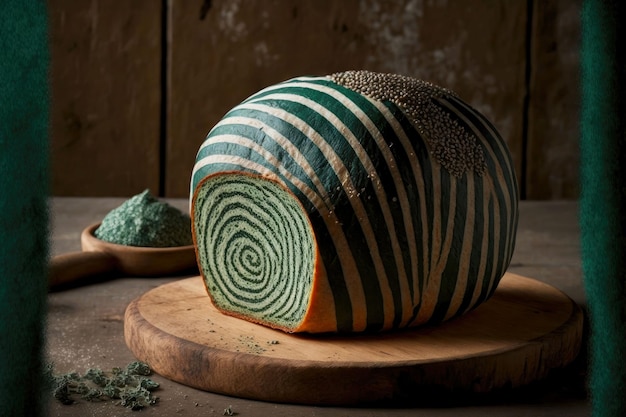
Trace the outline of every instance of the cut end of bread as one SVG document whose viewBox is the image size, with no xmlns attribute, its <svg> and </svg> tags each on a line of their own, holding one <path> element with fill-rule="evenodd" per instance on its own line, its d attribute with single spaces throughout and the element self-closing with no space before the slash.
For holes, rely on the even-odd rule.
<svg viewBox="0 0 626 417">
<path fill-rule="evenodd" d="M 280 184 L 262 177 L 238 173 L 221 173 L 206 178 L 197 188 L 193 198 L 192 218 L 194 238 L 198 253 L 199 265 L 205 284 L 215 306 L 224 313 L 287 331 L 294 331 L 299 327 L 305 317 L 312 289 L 316 254 L 315 239 L 312 228 L 303 207 L 294 195 Z"/>
</svg>

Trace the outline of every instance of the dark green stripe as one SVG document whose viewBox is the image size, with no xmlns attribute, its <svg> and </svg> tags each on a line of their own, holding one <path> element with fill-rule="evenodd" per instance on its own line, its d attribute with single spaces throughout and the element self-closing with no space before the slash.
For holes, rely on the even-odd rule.
<svg viewBox="0 0 626 417">
<path fill-rule="evenodd" d="M 257 172 L 246 168 L 241 167 L 240 165 L 229 163 L 217 163 L 206 165 L 201 168 L 197 170 L 193 176 L 192 181 L 195 185 L 194 186 L 194 191 L 200 182 L 201 181 L 208 176 L 216 173 L 225 172 L 229 172 L 234 171 L 252 174 L 258 174 Z"/>
<path fill-rule="evenodd" d="M 411 143 L 413 148 L 407 151 L 413 152 L 418 162 L 418 168 L 422 175 L 424 182 L 423 194 L 424 198 L 420 198 L 418 191 L 418 185 L 415 178 L 407 154 L 405 163 L 398 163 L 406 187 L 409 200 L 413 207 L 412 211 L 415 234 L 414 238 L 417 246 L 418 262 L 418 291 L 423 294 L 426 280 L 430 267 L 426 272 L 424 268 L 426 262 L 430 262 L 430 249 L 432 245 L 433 234 L 432 227 L 434 215 L 434 192 L 432 185 L 433 168 L 430 155 L 425 141 L 414 127 L 410 121 L 396 105 L 390 102 L 383 103 L 395 117 L 403 131 Z M 420 312 L 422 298 L 419 298 L 420 305 L 413 306 L 413 312 L 409 323 L 415 319 Z M 425 225 L 421 219 L 421 205 L 425 205 L 427 220 Z M 426 247 L 422 243 L 422 236 L 424 228 L 428 229 Z"/>
<path fill-rule="evenodd" d="M 265 166 L 278 174 L 278 169 L 268 162 L 264 156 L 244 145 L 220 142 L 219 135 L 230 134 L 240 136 L 254 141 L 279 161 L 292 175 L 305 184 L 317 193 L 317 189 L 310 177 L 304 170 L 291 156 L 284 148 L 270 137 L 262 133 L 263 139 L 260 140 L 254 136 L 258 129 L 243 125 L 228 125 L 217 128 L 211 133 L 211 137 L 215 140 L 198 151 L 197 161 L 211 155 L 218 154 L 237 156 L 247 159 Z M 234 127 L 231 132 L 230 126 Z M 258 117 L 253 114 L 253 118 Z"/>
<path fill-rule="evenodd" d="M 430 322 L 434 323 L 443 321 L 451 303 L 458 281 L 458 274 L 460 269 L 462 249 L 465 238 L 464 236 L 468 210 L 472 210 L 474 207 L 468 207 L 467 186 L 467 177 L 465 176 L 459 180 L 455 179 L 446 171 L 441 174 L 447 178 L 446 182 L 451 181 L 457 181 L 457 191 L 455 200 L 456 208 L 454 216 L 454 223 L 452 233 L 452 244 L 442 276 L 442 284 L 439 292 L 438 301 L 432 316 Z M 444 205 L 449 208 L 449 202 Z"/>
<path fill-rule="evenodd" d="M 385 134 L 394 133 L 392 142 L 397 146 L 390 148 L 398 167 L 409 167 L 401 173 L 404 183 L 408 181 L 411 185 L 407 187 L 411 198 L 411 189 L 415 190 L 417 186 L 411 170 L 406 151 L 401 147 L 393 129 L 375 107 L 366 99 L 359 94 L 340 86 L 329 82 L 317 84 L 324 84 L 345 95 L 363 110 L 366 114 L 379 117 L 373 117 L 373 121 L 377 126 L 381 126 Z M 334 113 L 349 126 L 361 126 L 360 121 L 345 107 L 329 95 L 301 87 L 291 87 L 285 86 L 278 91 L 266 92 L 262 95 L 277 93 L 290 93 L 308 96 L 318 102 L 322 103 Z M 412 210 L 416 233 L 415 237 L 407 237 L 399 205 L 391 204 L 392 213 L 399 240 L 406 247 L 408 238 L 417 239 L 418 247 L 422 247 L 421 240 L 422 227 L 419 215 L 419 206 Z M 399 283 L 394 279 L 397 275 L 397 268 L 390 269 L 390 262 L 386 262 L 385 267 L 392 286 L 396 314 L 395 321 L 397 325 L 402 317 L 402 307 Z M 364 127 L 358 131 L 352 130 L 356 136 L 365 134 L 372 146 L 367 146 L 368 140 L 363 140 L 367 151 L 374 161 L 382 159 L 382 155 Z M 386 169 L 379 169 L 378 173 L 387 193 L 391 196 L 396 193 L 392 191 L 393 182 L 385 162 L 381 165 Z M 404 120 L 404 128 L 409 137 L 417 137 L 417 133 L 407 120 Z M 411 261 L 408 251 L 403 251 L 403 260 L 407 272 L 411 273 Z M 395 115 L 405 119 L 402 113 L 392 104 L 388 102 L 388 109 Z M 423 150 L 423 159 L 428 160 L 428 154 L 423 144 L 418 150 L 412 149 L 408 151 L 418 153 Z M 414 292 L 413 281 L 409 279 L 411 298 Z M 423 286 L 424 279 L 422 270 L 420 267 L 420 280 Z M 423 251 L 418 251 L 421 259 L 420 266 L 424 259 Z M 443 216 L 443 222 L 447 221 L 447 217 Z M 334 110 L 336 105 L 339 110 Z M 418 201 L 415 197 L 411 200 Z"/>
<path fill-rule="evenodd" d="M 256 101 L 255 104 L 264 104 L 270 106 L 279 108 L 305 121 L 309 126 L 313 130 L 323 138 L 337 154 L 348 170 L 351 179 L 354 184 L 363 184 L 367 182 L 367 177 L 368 173 L 364 168 L 356 153 L 339 128 L 327 120 L 319 113 L 305 105 L 292 101 L 268 98 L 263 100 Z M 312 93 L 305 96 L 291 91 L 290 93 L 313 100 L 324 100 L 327 95 L 308 90 Z M 338 112 L 337 107 L 327 107 L 325 102 L 324 108 L 332 112 Z M 349 117 L 349 111 L 344 114 L 341 114 L 337 117 Z M 329 187 L 333 186 L 342 185 L 341 184 L 324 184 Z"/>
<path fill-rule="evenodd" d="M 477 116 L 483 123 L 486 126 L 494 132 L 498 139 L 496 142 L 499 146 L 500 153 L 503 159 L 509 162 L 503 167 L 508 168 L 504 174 L 510 176 L 513 187 L 509 189 L 511 197 L 511 213 L 509 213 L 509 217 L 510 221 L 508 225 L 508 229 L 509 243 L 507 248 L 508 258 L 507 265 L 512 256 L 514 247 L 519 213 L 518 211 L 519 191 L 519 187 L 512 159 L 508 148 L 506 144 L 499 134 L 498 130 L 493 125 L 485 116 L 477 112 Z"/>
<path fill-rule="evenodd" d="M 454 97 L 440 100 L 450 105 L 467 119 L 471 124 L 471 126 L 464 126 L 475 133 L 481 140 L 483 146 L 488 144 L 496 157 L 498 165 L 502 168 L 504 178 L 506 182 L 507 188 L 513 196 L 518 196 L 518 187 L 511 157 L 508 151 L 508 148 L 495 127 L 481 114 L 462 101 Z M 446 105 L 439 104 L 444 109 L 451 111 Z M 490 132 L 494 132 L 495 136 Z"/>
<path fill-rule="evenodd" d="M 332 293 L 335 300 L 337 324 L 340 331 L 352 331 L 353 322 L 352 309 L 346 285 L 342 278 L 344 274 L 326 225 L 322 218 L 310 207 L 310 219 L 316 232 L 318 242 L 324 242 L 319 248 L 327 272 Z M 346 199 L 340 181 L 325 157 L 316 145 L 305 135 L 293 126 L 280 118 L 269 114 L 257 113 L 255 117 L 267 124 L 291 140 L 297 148 L 301 149 L 325 188 L 329 191 L 335 203 L 339 200 L 341 195 Z M 263 103 L 272 106 L 282 106 L 284 101 L 270 101 Z M 336 187 L 340 187 L 340 191 L 336 191 Z M 364 239 L 361 234 L 360 240 Z"/>
<path fill-rule="evenodd" d="M 250 294 L 254 294 L 251 288 L 245 287 L 236 279 L 229 280 L 228 282 L 222 279 L 216 279 L 215 282 L 220 289 L 221 295 L 229 300 L 230 303 L 237 306 L 253 312 L 258 312 L 262 311 L 267 307 L 257 308 L 254 307 L 256 299 L 239 294 L 235 295 L 228 290 L 224 290 L 226 284 L 230 284 L 235 288 L 243 292 Z M 252 217 L 256 217 L 259 222 L 265 222 L 251 211 L 249 206 L 236 202 L 223 205 L 223 211 L 227 211 L 241 208 L 246 210 Z M 224 236 L 225 228 L 223 227 L 211 233 L 216 246 L 222 240 L 226 240 L 230 241 L 235 237 L 234 235 Z M 213 269 L 221 265 L 228 270 L 229 259 L 225 257 L 224 264 L 216 265 L 207 265 L 214 273 L 214 277 L 223 277 L 225 271 Z M 263 248 L 264 244 L 252 235 L 245 233 L 252 245 L 256 245 L 256 247 Z M 233 216 L 227 221 L 244 220 L 250 224 L 255 228 L 248 218 L 241 216 Z M 237 193 L 220 193 L 220 197 L 228 194 L 227 198 L 240 195 Z M 275 291 L 273 299 L 276 300 L 282 295 L 282 291 Z M 210 258 L 219 259 L 222 257 L 223 253 L 216 253 Z M 272 265 L 272 269 L 264 275 L 276 274 L 273 269 L 276 265 Z M 220 221 L 215 224 L 215 226 L 225 226 L 229 223 L 224 223 Z M 222 215 L 222 213 L 216 213 L 212 212 L 213 215 Z M 205 237 L 210 234 L 205 231 Z M 239 278 L 246 280 L 244 277 L 236 277 Z M 282 283 L 288 280 L 281 280 Z M 245 234 L 240 231 L 239 234 Z M 276 241 L 271 242 L 276 243 Z"/>
<path fill-rule="evenodd" d="M 397 239 L 401 250 L 400 256 L 405 270 L 405 276 L 399 276 L 392 247 L 379 238 L 381 255 L 385 261 L 384 265 L 390 284 L 394 305 L 394 317 L 392 327 L 399 327 L 404 315 L 404 307 L 402 301 L 401 280 L 406 280 L 412 300 L 415 290 L 412 275 L 413 264 L 408 247 L 408 239 L 415 240 L 417 236 L 421 240 L 421 222 L 419 218 L 419 200 L 415 195 L 417 187 L 411 168 L 411 164 L 407 152 L 416 152 L 412 149 L 404 149 L 399 138 L 391 125 L 377 107 L 372 104 L 367 98 L 347 88 L 329 83 L 329 85 L 352 101 L 368 117 L 384 139 L 399 174 L 402 189 L 406 192 L 409 203 L 410 219 L 405 219 L 399 200 L 399 194 L 388 163 L 375 140 L 360 120 L 339 102 L 328 96 L 324 102 L 333 101 L 350 115 L 336 114 L 349 126 L 363 126 L 362 132 L 353 130 L 354 135 L 358 138 L 377 169 L 377 173 L 388 199 L 388 205 Z M 406 225 L 411 220 L 419 233 L 412 236 L 407 235 Z M 403 113 L 396 107 L 387 107 L 394 118 L 405 117 Z M 375 230 L 376 236 L 387 236 L 384 230 Z M 384 226 L 382 221 L 373 225 Z M 412 134 L 418 133 L 413 130 Z M 417 247 L 421 246 L 418 242 Z"/>
<path fill-rule="evenodd" d="M 283 223 L 272 217 L 270 221 L 260 216 L 255 211 L 251 211 L 251 207 L 240 202 L 230 201 L 241 193 L 235 192 L 220 192 L 216 190 L 226 201 L 219 206 L 220 213 L 216 213 L 212 210 L 203 209 L 209 198 L 213 201 L 213 196 L 204 195 L 196 201 L 195 211 L 200 214 L 200 227 L 202 231 L 199 237 L 203 240 L 210 234 L 218 244 L 220 239 L 228 239 L 229 242 L 238 237 L 247 236 L 248 244 L 243 246 L 261 248 L 265 248 L 264 244 L 254 236 L 242 231 L 236 232 L 227 236 L 222 236 L 228 223 L 240 221 L 248 223 L 252 229 L 258 230 L 258 223 L 274 229 L 272 233 L 263 236 L 285 236 L 284 233 L 290 234 L 295 232 L 294 227 L 298 227 L 300 234 L 309 232 L 307 227 L 303 231 L 301 221 L 287 228 Z M 271 317 L 284 318 L 301 318 L 304 313 L 298 306 L 306 306 L 306 302 L 302 301 L 304 294 L 298 294 L 299 299 L 289 304 L 293 307 L 289 307 L 286 303 L 288 299 L 283 295 L 293 293 L 295 283 L 290 280 L 278 280 L 278 289 L 270 293 L 277 302 L 283 301 L 280 307 L 267 315 Z M 255 298 L 243 295 L 236 295 L 224 290 L 221 280 L 217 279 L 210 283 L 210 287 L 220 287 L 221 296 L 235 306 L 251 312 L 267 312 L 267 307 L 253 308 L 256 303 Z M 262 201 L 266 206 L 260 208 L 270 213 L 280 213 L 278 207 L 274 201 L 275 197 L 273 191 L 265 187 L 260 187 L 259 190 L 264 197 Z M 236 215 L 222 221 L 213 222 L 211 230 L 207 230 L 210 222 L 204 220 L 210 215 L 220 215 L 221 213 L 240 209 L 245 211 L 250 216 Z M 283 253 L 287 258 L 295 256 L 285 247 L 284 242 L 280 239 L 268 243 L 279 253 Z M 270 270 L 263 276 L 282 276 L 281 266 L 285 263 L 277 265 L 269 264 Z M 209 264 L 202 266 L 210 271 L 208 276 L 223 276 L 222 270 L 215 270 L 218 265 Z M 255 294 L 253 290 L 240 284 L 237 280 L 232 280 L 231 285 L 249 294 Z M 232 272 L 241 269 L 226 258 L 221 266 Z M 221 179 L 221 185 L 240 184 L 240 175 L 238 179 L 227 177 Z M 210 257 L 203 257 L 207 259 L 219 259 L 225 254 L 217 253 Z M 261 281 L 242 276 L 242 282 L 248 281 L 252 283 Z M 284 306 L 288 308 L 282 315 L 275 313 Z M 312 254 L 310 253 L 308 258 L 312 263 Z M 291 240 L 295 241 L 296 237 L 291 235 Z M 245 301 L 250 304 L 241 304 L 241 301 Z M 252 220 L 256 218 L 256 225 Z M 226 243 L 226 247 L 233 247 Z M 281 289 L 281 285 L 288 285 Z M 313 266 L 309 264 L 311 271 Z M 287 208 L 296 209 L 290 206 Z M 199 223 L 195 222 L 194 227 Z"/>
<path fill-rule="evenodd" d="M 506 210 L 501 203 L 500 208 L 500 222 L 498 226 L 500 229 L 500 238 L 497 256 L 493 261 L 495 270 L 495 275 L 493 279 L 493 284 L 490 290 L 486 295 L 484 300 L 485 300 L 491 297 L 495 291 L 498 283 L 506 271 L 511 257 L 506 256 L 509 244 L 512 238 L 508 232 Z"/>
<path fill-rule="evenodd" d="M 334 303 L 337 328 L 338 332 L 350 332 L 354 330 L 353 325 L 353 311 L 348 291 L 345 280 L 340 278 L 346 276 L 346 271 L 343 270 L 333 239 L 331 238 L 325 223 L 319 213 L 313 213 L 309 217 L 316 235 L 316 239 L 318 243 L 318 249 L 326 271 Z"/>
<path fill-rule="evenodd" d="M 400 243 L 404 242 L 406 247 L 407 236 L 400 204 L 397 199 L 398 193 L 388 164 L 383 153 L 365 125 L 354 113 L 352 108 L 347 107 L 335 98 L 325 93 L 297 86 L 294 91 L 306 96 L 323 105 L 348 127 L 354 136 L 359 139 L 360 144 L 376 168 L 376 172 L 388 199 L 387 203 L 395 232 Z M 359 197 L 365 208 L 373 229 L 390 287 L 394 305 L 393 327 L 397 327 L 403 319 L 403 307 L 400 280 L 407 280 L 408 276 L 400 277 L 388 227 L 382 217 L 382 205 L 375 196 L 371 181 L 366 181 L 365 184 L 355 182 L 355 187 L 358 192 L 363 188 L 369 193 Z M 337 85 L 333 88 L 350 100 L 362 111 L 372 119 L 374 126 L 388 125 L 385 118 L 375 106 L 361 95 Z M 405 267 L 409 272 L 411 264 L 408 251 L 401 251 L 400 255 Z M 390 150 L 395 159 L 401 150 L 399 146 L 391 146 Z M 393 131 L 394 136 L 385 136 L 386 141 L 399 142 Z"/>
<path fill-rule="evenodd" d="M 341 183 L 324 155 L 317 145 L 306 135 L 289 123 L 280 117 L 260 111 L 248 109 L 240 109 L 236 112 L 230 112 L 239 116 L 248 115 L 266 124 L 277 131 L 289 140 L 296 148 L 300 150 L 320 180 L 321 184 L 330 192 L 335 190 Z M 279 101 L 266 101 L 256 104 L 263 104 L 272 107 L 277 107 L 288 112 L 293 112 L 288 109 L 284 108 L 286 103 L 281 100 Z"/>
<path fill-rule="evenodd" d="M 515 239 L 518 215 L 517 204 L 519 197 L 518 185 L 512 160 L 506 144 L 490 121 L 481 114 L 473 109 L 465 103 L 458 99 L 452 97 L 446 101 L 467 118 L 472 124 L 474 132 L 483 140 L 483 146 L 489 145 L 497 160 L 497 164 L 501 167 L 506 184 L 506 198 L 510 203 L 511 212 L 507 216 L 509 222 L 506 229 L 509 240 L 507 241 L 506 252 L 510 256 L 512 255 Z M 497 171 L 491 171 L 493 174 Z"/>
<path fill-rule="evenodd" d="M 495 291 L 498 283 L 508 267 L 512 253 L 509 251 L 511 243 L 515 238 L 515 234 L 511 235 L 511 231 L 509 225 L 512 223 L 509 217 L 511 215 L 506 211 L 506 207 L 501 202 L 500 207 L 500 222 L 499 226 L 500 230 L 500 246 L 497 261 L 496 270 L 496 274 L 494 278 L 494 283 L 490 292 L 486 298 L 490 298 Z"/>
<path fill-rule="evenodd" d="M 488 247 L 487 254 L 482 254 L 487 257 L 485 272 L 480 295 L 476 302 L 476 306 L 486 300 L 489 294 L 490 286 L 491 285 L 494 265 L 494 258 L 495 244 L 494 231 L 495 227 L 494 214 L 495 210 L 493 200 L 493 196 L 489 197 L 487 215 L 489 223 L 488 227 L 487 246 Z"/>
<path fill-rule="evenodd" d="M 511 163 L 510 158 L 499 151 L 501 149 L 506 149 L 502 143 L 501 138 L 492 136 L 480 119 L 481 116 L 477 115 L 475 111 L 470 112 L 471 108 L 459 105 L 459 111 L 473 124 L 470 126 L 466 125 L 464 121 L 459 119 L 459 123 L 466 128 L 476 133 L 480 132 L 479 136 L 484 147 L 487 143 L 491 148 L 496 160 L 492 158 L 490 153 L 486 152 L 484 156 L 487 166 L 487 174 L 492 176 L 494 184 L 494 189 L 499 205 L 500 222 L 498 226 L 500 234 L 500 244 L 498 248 L 498 252 L 494 260 L 496 272 L 496 277 L 493 279 L 499 279 L 508 265 L 509 260 L 512 253 L 512 248 L 514 237 L 514 225 L 516 221 L 511 220 L 517 216 L 515 208 L 516 204 L 515 199 L 516 181 L 514 176 L 506 175 L 513 172 L 506 167 L 511 167 Z M 497 168 L 500 167 L 502 171 L 504 179 L 508 188 L 504 189 L 501 188 L 497 179 Z M 506 208 L 506 202 L 509 202 L 510 214 Z"/>
<path fill-rule="evenodd" d="M 399 325 L 402 315 L 402 297 L 398 271 L 391 245 L 389 229 L 382 219 L 382 209 L 366 172 L 352 147 L 336 126 L 308 107 L 292 101 L 273 99 L 268 95 L 282 93 L 295 94 L 320 103 L 344 122 L 361 143 L 374 165 L 388 198 L 397 197 L 397 190 L 383 155 L 364 125 L 352 111 L 330 95 L 307 88 L 291 86 L 286 82 L 281 88 L 259 93 L 246 100 L 282 109 L 307 122 L 331 145 L 348 170 L 372 226 L 390 285 L 395 307 L 394 326 Z M 447 227 L 449 207 L 448 194 L 450 177 L 447 171 L 441 170 L 442 196 L 435 196 L 432 184 L 433 167 L 426 144 L 412 125 L 394 104 L 385 103 L 412 142 L 415 149 L 407 150 L 402 147 L 392 127 L 371 103 L 359 94 L 324 79 L 290 81 L 325 85 L 345 95 L 365 112 L 393 146 L 390 148 L 409 197 L 415 236 L 407 236 L 399 201 L 388 201 L 399 244 L 406 249 L 409 239 L 415 239 L 418 249 L 418 290 L 423 293 L 425 279 L 423 266 L 431 257 L 433 230 L 428 230 L 428 247 L 422 248 L 423 228 L 432 225 L 434 217 L 434 198 L 441 198 L 441 225 L 443 232 Z M 385 320 L 379 279 L 376 275 L 370 248 L 365 248 L 365 234 L 353 211 L 342 185 L 323 154 L 309 138 L 281 118 L 260 111 L 236 108 L 226 116 L 243 116 L 262 121 L 278 131 L 300 149 L 311 165 L 330 195 L 354 256 L 366 296 L 368 330 L 379 330 Z M 508 222 L 509 217 L 504 202 L 510 198 L 507 192 L 496 186 L 494 191 L 500 204 L 501 224 L 495 225 L 493 221 L 494 202 L 490 199 L 488 212 L 492 215 L 483 216 L 482 209 L 476 212 L 476 225 L 467 290 L 459 311 L 464 311 L 470 303 L 481 255 L 488 257 L 486 276 L 490 276 L 492 271 L 499 273 L 512 253 L 513 222 Z M 467 118 L 473 126 L 466 126 L 484 141 L 481 146 L 492 146 L 496 160 L 485 154 L 488 172 L 494 172 L 498 164 L 502 167 L 508 191 L 517 190 L 516 178 L 505 175 L 513 169 L 509 158 L 501 152 L 507 149 L 493 137 L 481 119 L 470 107 L 455 98 L 444 101 L 453 109 L 440 105 L 454 117 L 455 111 Z M 341 266 L 333 245 L 325 245 L 319 248 L 329 276 L 337 313 L 337 323 L 340 331 L 352 330 L 352 310 L 345 282 L 341 282 Z M 279 160 L 284 161 L 290 172 L 314 190 L 315 186 L 307 175 L 281 146 L 258 129 L 243 125 L 235 127 L 225 126 L 217 127 L 209 136 L 224 132 L 247 137 L 259 143 Z M 453 246 L 443 276 L 456 282 L 462 240 L 466 218 L 460 203 L 466 204 L 467 190 L 462 182 L 457 184 L 457 211 L 455 215 Z M 211 153 L 224 153 L 240 156 L 275 170 L 260 154 L 243 146 L 212 144 L 198 154 L 198 161 Z M 307 211 L 312 212 L 311 218 L 319 242 L 332 242 L 324 222 L 301 192 L 290 185 L 291 189 L 303 203 L 308 202 Z M 417 187 L 408 156 L 411 150 L 420 162 L 425 184 L 425 202 L 418 198 Z M 431 319 L 435 321 L 445 317 L 455 287 L 451 285 L 439 292 L 440 300 Z M 195 186 L 203 177 L 226 167 L 237 167 L 232 164 L 219 163 L 203 167 L 195 174 L 192 182 Z M 488 254 L 479 254 L 482 230 L 479 218 L 490 221 Z M 402 255 L 412 298 L 416 289 L 411 278 L 411 259 L 407 249 Z M 501 228 L 501 242 L 506 241 L 495 255 L 493 238 L 496 226 Z M 482 203 L 482 178 L 476 177 L 476 208 Z M 427 225 L 422 224 L 420 216 L 421 204 L 426 204 Z M 489 283 L 487 279 L 483 286 L 479 302 L 488 297 Z M 510 200 L 510 206 L 516 217 L 517 213 L 514 201 Z M 418 315 L 420 306 L 415 306 L 414 316 Z M 277 176 L 290 184 L 283 176 L 276 172 Z"/>
<path fill-rule="evenodd" d="M 305 194 L 276 168 L 261 155 L 255 151 L 243 146 L 235 144 L 213 143 L 205 147 L 205 152 L 209 155 L 224 155 L 239 156 L 249 161 L 255 162 L 273 172 L 276 176 L 292 193 L 298 197 L 305 210 L 310 211 L 313 207 L 313 202 L 309 201 Z M 216 164 L 210 164 L 205 166 L 196 172 L 194 179 L 199 181 L 203 178 L 214 173 L 229 171 L 247 172 L 253 174 L 260 175 L 255 171 L 235 164 L 225 163 L 218 163 Z M 242 157 L 242 152 L 246 152 L 246 157 Z M 297 174 L 297 169 L 294 170 Z"/>
<path fill-rule="evenodd" d="M 330 184 L 325 184 L 327 188 L 333 190 L 332 200 L 338 219 L 343 222 L 342 228 L 346 236 L 350 237 L 349 241 L 353 255 L 358 260 L 357 265 L 366 297 L 368 330 L 378 330 L 384 322 L 384 309 L 379 279 L 376 273 L 371 248 L 364 248 L 365 233 L 357 219 L 342 184 L 338 180 Z M 276 106 L 309 122 L 321 136 L 327 140 L 338 156 L 344 163 L 354 184 L 367 184 L 367 172 L 361 164 L 356 153 L 336 126 L 335 126 L 312 109 L 299 103 L 282 100 L 272 100 L 268 99 L 255 102 Z M 381 245 L 390 245 L 388 231 L 383 222 L 372 222 L 376 238 Z M 383 218 L 380 210 L 372 212 L 372 205 L 368 205 L 365 210 L 370 209 L 367 213 L 369 219 Z M 384 260 L 393 263 L 393 258 Z"/>
<path fill-rule="evenodd" d="M 346 90 L 356 94 L 355 92 L 335 83 L 328 78 L 321 77 L 314 79 L 300 79 L 296 78 L 288 80 L 276 85 L 272 90 L 262 90 L 256 93 L 245 100 L 241 103 L 245 103 L 262 98 L 272 94 L 290 92 L 288 90 L 297 86 L 294 84 L 303 83 L 318 85 L 331 88 L 342 92 Z"/>
<path fill-rule="evenodd" d="M 487 164 L 487 172 L 491 174 L 495 182 L 497 178 L 498 167 L 502 172 L 506 188 L 499 193 L 498 199 L 503 202 L 508 201 L 512 210 L 514 206 L 513 202 L 517 197 L 517 181 L 513 170 L 511 158 L 507 151 L 507 148 L 502 139 L 494 128 L 493 132 L 498 136 L 496 137 L 492 136 L 486 125 L 482 123 L 484 121 L 488 123 L 482 116 L 466 105 L 458 100 L 450 103 L 457 111 L 469 121 L 469 125 L 463 120 L 459 118 L 458 122 L 466 129 L 473 132 L 479 139 L 482 147 L 489 147 L 491 153 L 495 156 L 495 160 L 491 157 L 489 152 L 484 151 L 485 160 Z M 441 107 L 450 111 L 447 107 Z M 501 187 L 495 187 L 500 191 Z"/>
<path fill-rule="evenodd" d="M 337 324 L 339 331 L 353 331 L 352 309 L 348 292 L 345 283 L 342 278 L 344 274 L 333 244 L 323 219 L 309 207 L 308 211 L 312 212 L 310 219 L 316 232 L 316 239 L 324 244 L 319 246 L 320 254 L 324 262 L 333 296 L 335 300 Z M 261 112 L 256 112 L 254 117 L 275 129 L 290 140 L 297 148 L 301 149 L 314 170 L 319 176 L 321 182 L 328 189 L 335 190 L 340 184 L 339 180 L 323 154 L 307 136 L 281 118 Z M 231 114 L 243 114 L 253 110 L 236 108 Z M 271 101 L 265 104 L 282 107 L 283 101 Z M 302 202 L 306 201 L 303 195 L 299 192 L 293 190 Z"/>
<path fill-rule="evenodd" d="M 466 312 L 469 307 L 479 278 L 478 274 L 482 257 L 488 255 L 482 252 L 482 243 L 484 238 L 483 233 L 484 222 L 489 220 L 483 208 L 483 188 L 484 176 L 473 173 L 474 179 L 475 200 L 473 209 L 475 218 L 472 242 L 472 248 L 470 256 L 470 262 L 468 272 L 468 279 L 465 294 L 458 311 L 461 313 Z"/>
</svg>

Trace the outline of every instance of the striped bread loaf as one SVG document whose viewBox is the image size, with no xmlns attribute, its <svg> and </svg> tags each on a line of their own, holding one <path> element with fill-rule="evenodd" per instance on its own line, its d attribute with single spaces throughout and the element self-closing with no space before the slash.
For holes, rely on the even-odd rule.
<svg viewBox="0 0 626 417">
<path fill-rule="evenodd" d="M 348 332 L 379 331 L 441 322 L 473 309 L 493 294 L 512 257 L 518 216 L 518 188 L 508 147 L 490 122 L 448 90 L 409 77 L 363 71 L 350 71 L 323 77 L 298 77 L 264 89 L 233 108 L 210 132 L 198 152 L 191 182 L 191 209 L 193 233 L 200 270 L 213 303 L 221 312 L 290 332 Z"/>
</svg>

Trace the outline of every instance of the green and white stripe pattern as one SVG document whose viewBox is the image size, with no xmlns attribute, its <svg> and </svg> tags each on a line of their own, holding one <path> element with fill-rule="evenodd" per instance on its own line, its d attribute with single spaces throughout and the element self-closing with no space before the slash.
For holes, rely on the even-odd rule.
<svg viewBox="0 0 626 417">
<path fill-rule="evenodd" d="M 491 123 L 451 92 L 409 77 L 353 71 L 324 77 L 299 77 L 264 89 L 235 107 L 213 128 L 199 150 L 191 180 L 193 226 L 202 273 L 214 302 L 223 310 L 266 324 L 295 331 L 306 315 L 314 275 L 331 289 L 335 321 L 323 331 L 357 332 L 386 330 L 443 321 L 468 311 L 490 297 L 511 260 L 516 232 L 518 188 L 508 148 Z"/>
<path fill-rule="evenodd" d="M 243 315 L 253 314 L 261 321 L 279 324 L 283 327 L 292 328 L 297 325 L 304 315 L 308 302 L 308 294 L 303 293 L 302 288 L 310 288 L 313 275 L 314 245 L 311 228 L 300 204 L 278 185 L 270 181 L 262 181 L 246 175 L 223 175 L 205 183 L 196 196 L 195 208 L 203 207 L 211 209 L 196 211 L 195 216 L 201 231 L 200 257 L 212 261 L 203 263 L 204 277 L 214 277 L 207 285 L 217 304 L 228 307 L 232 312 Z M 289 276 L 293 279 L 281 279 Z"/>
</svg>

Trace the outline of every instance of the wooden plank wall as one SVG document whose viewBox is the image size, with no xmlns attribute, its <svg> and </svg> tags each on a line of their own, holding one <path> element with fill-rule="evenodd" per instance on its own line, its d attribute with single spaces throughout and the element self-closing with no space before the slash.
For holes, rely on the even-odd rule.
<svg viewBox="0 0 626 417">
<path fill-rule="evenodd" d="M 157 193 L 159 182 L 160 106 L 161 102 L 161 10 L 158 2 L 151 0 L 93 0 L 89 1 L 49 0 L 52 95 L 51 116 L 51 142 L 52 192 L 56 195 L 99 196 L 115 196 L 132 195 L 148 188 Z"/>
<path fill-rule="evenodd" d="M 525 169 L 526 194 L 529 199 L 569 199 L 578 197 L 579 147 L 578 149 L 580 95 L 579 84 L 580 13 L 581 0 L 553 0 L 547 1 L 535 0 L 532 24 L 531 55 L 530 59 L 531 65 L 530 91 L 528 111 L 528 134 L 526 150 L 527 154 Z"/>
<path fill-rule="evenodd" d="M 437 1 L 411 0 L 174 0 L 151 1 L 95 0 L 88 2 L 50 0 L 53 104 L 52 124 L 53 194 L 58 195 L 106 195 L 129 196 L 147 188 L 167 197 L 187 197 L 195 153 L 208 131 L 231 107 L 263 87 L 299 75 L 321 75 L 348 69 L 363 69 L 412 75 L 452 89 L 492 120 L 510 146 L 525 198 L 577 198 L 577 59 L 578 37 L 577 2 L 528 0 Z"/>
</svg>

